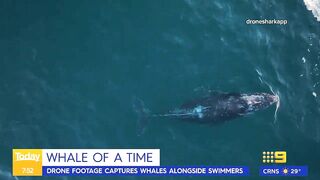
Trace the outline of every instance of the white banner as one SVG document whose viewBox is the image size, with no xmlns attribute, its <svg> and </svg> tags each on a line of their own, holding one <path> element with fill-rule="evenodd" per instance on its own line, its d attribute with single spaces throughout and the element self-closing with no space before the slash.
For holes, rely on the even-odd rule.
<svg viewBox="0 0 320 180">
<path fill-rule="evenodd" d="M 160 149 L 42 149 L 42 166 L 160 166 Z"/>
</svg>

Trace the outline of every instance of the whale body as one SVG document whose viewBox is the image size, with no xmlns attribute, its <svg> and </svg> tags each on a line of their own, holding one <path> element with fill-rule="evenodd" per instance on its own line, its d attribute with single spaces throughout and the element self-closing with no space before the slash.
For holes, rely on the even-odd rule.
<svg viewBox="0 0 320 180">
<path fill-rule="evenodd" d="M 222 93 L 214 92 L 208 96 L 191 100 L 184 103 L 178 108 L 168 112 L 164 114 L 150 114 L 150 111 L 145 107 L 143 102 L 139 99 L 135 99 L 134 108 L 139 116 L 138 128 L 142 134 L 144 130 L 149 118 L 154 117 L 172 117 L 181 119 L 193 122 L 202 123 L 219 123 L 234 119 L 266 108 L 279 101 L 279 96 L 266 93 L 251 93 L 247 94 L 243 93 Z"/>
<path fill-rule="evenodd" d="M 175 116 L 180 118 L 202 123 L 218 122 L 230 120 L 239 117 L 264 109 L 277 102 L 278 102 L 278 96 L 265 93 L 242 94 L 238 93 L 217 93 L 203 98 L 197 99 L 184 103 L 181 107 L 163 115 L 166 116 Z"/>
</svg>

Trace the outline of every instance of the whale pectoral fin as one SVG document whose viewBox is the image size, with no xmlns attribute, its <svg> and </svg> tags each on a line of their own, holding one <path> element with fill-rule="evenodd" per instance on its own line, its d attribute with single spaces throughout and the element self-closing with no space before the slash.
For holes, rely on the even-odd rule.
<svg viewBox="0 0 320 180">
<path fill-rule="evenodd" d="M 145 108 L 144 102 L 140 99 L 136 97 L 133 98 L 133 103 L 132 103 L 134 111 L 136 112 L 138 117 L 137 126 L 137 135 L 140 136 L 144 133 L 149 122 L 150 112 L 147 108 Z"/>
</svg>

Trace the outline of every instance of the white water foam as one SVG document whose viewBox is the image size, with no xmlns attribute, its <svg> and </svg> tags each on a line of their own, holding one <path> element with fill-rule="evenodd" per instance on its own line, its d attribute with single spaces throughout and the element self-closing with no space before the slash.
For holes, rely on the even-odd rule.
<svg viewBox="0 0 320 180">
<path fill-rule="evenodd" d="M 274 124 L 276 124 L 278 117 L 277 119 L 278 110 L 280 106 L 280 95 L 279 91 L 277 91 L 275 92 L 271 85 L 266 81 L 262 78 L 262 72 L 257 69 L 256 68 L 256 72 L 257 72 L 259 76 L 259 80 L 263 83 L 267 85 L 272 93 L 276 96 L 278 100 L 277 102 L 275 111 L 274 116 Z"/>
<path fill-rule="evenodd" d="M 304 2 L 308 10 L 312 11 L 312 12 L 314 16 L 317 20 L 318 21 L 320 22 L 320 0 L 304 0 Z"/>
</svg>

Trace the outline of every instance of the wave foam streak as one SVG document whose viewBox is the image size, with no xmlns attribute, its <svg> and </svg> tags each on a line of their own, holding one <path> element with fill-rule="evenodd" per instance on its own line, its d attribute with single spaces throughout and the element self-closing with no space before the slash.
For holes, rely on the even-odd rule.
<svg viewBox="0 0 320 180">
<path fill-rule="evenodd" d="M 318 21 L 320 21 L 320 0 L 304 0 L 304 2 L 308 10 L 312 11 L 312 12 L 314 16 L 317 20 Z"/>
</svg>

